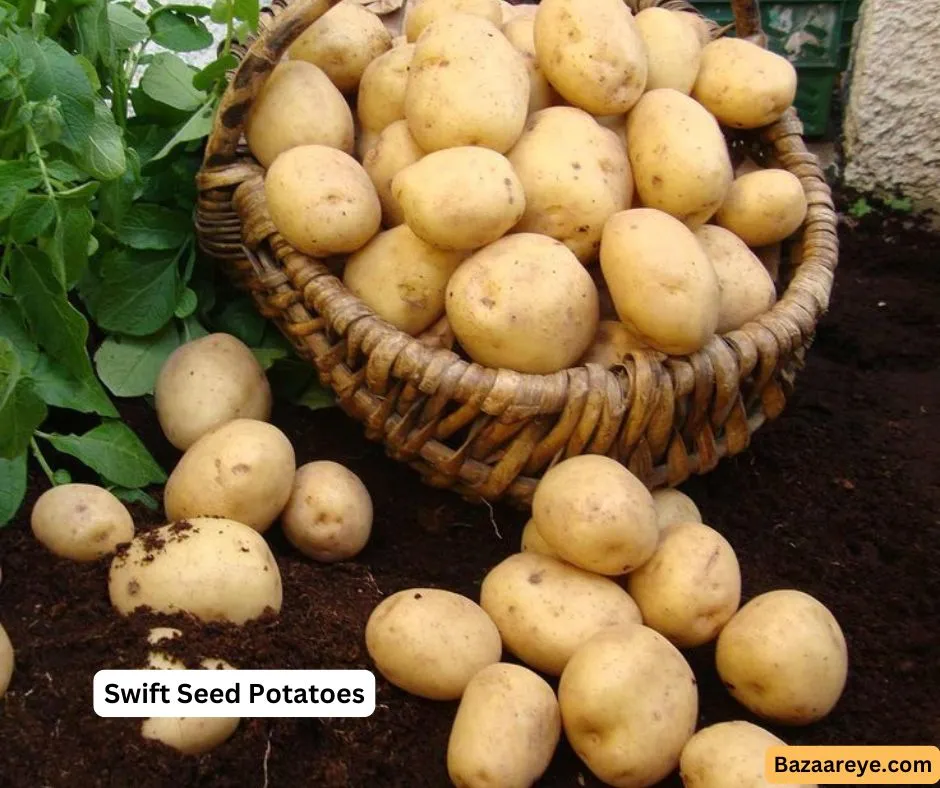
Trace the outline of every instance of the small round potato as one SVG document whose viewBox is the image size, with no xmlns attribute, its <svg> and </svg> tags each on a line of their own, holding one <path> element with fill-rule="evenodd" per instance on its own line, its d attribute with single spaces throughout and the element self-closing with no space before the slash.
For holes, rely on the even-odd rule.
<svg viewBox="0 0 940 788">
<path fill-rule="evenodd" d="M 558 676 L 577 649 L 598 631 L 608 627 L 641 622 L 641 614 L 635 602 L 617 582 L 536 552 L 525 552 L 512 555 L 493 567 L 484 578 L 480 592 L 480 604 L 497 626 L 507 649 L 530 667 L 548 675 Z"/>
<path fill-rule="evenodd" d="M 546 472 L 536 488 L 532 504 L 532 515 L 541 536 L 565 560 L 576 566 L 601 575 L 616 576 L 625 574 L 644 564 L 654 552 L 659 536 L 652 496 L 646 486 L 624 466 L 612 458 L 596 454 L 586 454 L 565 459 Z"/>
<path fill-rule="evenodd" d="M 695 29 L 683 18 L 688 13 L 653 6 L 645 8 L 636 15 L 635 22 L 648 52 L 648 76 L 646 89 L 671 88 L 687 95 L 691 93 L 701 62 L 702 43 Z"/>
<path fill-rule="evenodd" d="M 594 115 L 610 115 L 627 112 L 640 98 L 646 86 L 648 73 L 646 48 L 629 7 L 623 0 L 541 0 L 535 18 L 535 44 L 539 62 L 548 79 L 561 96 L 570 103 Z"/>
<path fill-rule="evenodd" d="M 1 623 L 0 626 L 0 699 L 2 699 L 8 689 L 14 670 L 15 658 L 13 646 L 7 633 Z"/>
<path fill-rule="evenodd" d="M 424 30 L 434 21 L 448 15 L 459 14 L 478 16 L 487 20 L 498 27 L 503 24 L 503 11 L 499 0 L 416 0 L 408 4 L 404 25 L 405 33 L 409 42 L 416 42 Z"/>
<path fill-rule="evenodd" d="M 409 69 L 415 50 L 415 44 L 408 44 L 388 51 L 371 62 L 363 73 L 356 100 L 356 107 L 358 118 L 364 130 L 380 132 L 394 122 L 405 118 L 404 100 L 409 76 Z"/>
<path fill-rule="evenodd" d="M 265 372 L 248 346 L 230 334 L 214 333 L 185 343 L 171 353 L 160 369 L 154 390 L 155 408 L 162 431 L 171 444 L 183 452 L 199 438 L 210 430 L 236 418 L 245 418 L 266 421 L 270 418 L 272 407 L 272 392 Z"/>
<path fill-rule="evenodd" d="M 172 524 L 138 535 L 126 551 L 116 555 L 111 564 L 108 583 L 111 603 L 120 613 L 127 615 L 144 606 L 155 612 L 171 614 L 185 612 L 203 621 L 227 621 L 239 625 L 259 617 L 269 610 L 280 612 L 282 601 L 282 585 L 278 566 L 264 538 L 249 526 L 228 519 L 199 517 Z"/>
<path fill-rule="evenodd" d="M 557 553 L 540 535 L 533 519 L 530 518 L 524 527 L 521 535 L 520 552 L 532 552 L 561 560 Z"/>
<path fill-rule="evenodd" d="M 55 555 L 75 561 L 89 562 L 115 552 L 119 544 L 130 542 L 134 535 L 134 523 L 131 515 L 122 502 L 108 490 L 95 485 L 75 483 L 53 486 L 38 498 L 31 512 L 31 529 L 36 539 L 48 550 Z"/>
<path fill-rule="evenodd" d="M 264 183 L 265 197 L 272 222 L 287 242 L 300 252 L 314 257 L 353 252 L 365 245 L 380 228 L 382 214 L 380 201 L 369 175 L 353 157 L 341 151 L 321 145 L 307 145 L 293 148 L 280 155 L 266 172 Z"/>
<path fill-rule="evenodd" d="M 670 525 L 687 522 L 698 523 L 703 522 L 701 512 L 695 503 L 689 496 L 674 488 L 662 488 L 654 491 L 652 495 L 657 517 L 657 525 L 661 532 Z"/>
<path fill-rule="evenodd" d="M 559 103 L 561 99 L 545 75 L 539 63 L 535 47 L 534 35 L 535 15 L 531 14 L 517 16 L 503 24 L 502 31 L 506 38 L 525 56 L 530 82 L 529 105 L 529 114 Z"/>
<path fill-rule="evenodd" d="M 363 167 L 372 181 L 382 206 L 383 225 L 388 228 L 395 227 L 404 223 L 405 219 L 404 212 L 393 192 L 392 187 L 395 176 L 406 167 L 416 163 L 425 155 L 414 139 L 405 120 L 399 120 L 391 123 L 377 135 L 375 142 L 363 156 Z"/>
<path fill-rule="evenodd" d="M 238 520 L 262 532 L 266 531 L 282 511 L 290 496 L 296 465 L 295 453 L 289 439 L 276 427 L 268 423 L 249 419 L 236 419 L 218 427 L 203 436 L 187 450 L 171 473 L 164 489 L 164 507 L 168 518 L 173 521 L 196 517 L 221 517 Z"/>
<path fill-rule="evenodd" d="M 797 176 L 783 169 L 765 169 L 741 175 L 733 183 L 724 201 L 715 216 L 716 223 L 732 232 L 749 246 L 756 247 L 767 246 L 785 240 L 799 229 L 806 217 L 808 208 L 807 199 L 801 183 Z"/>
<path fill-rule="evenodd" d="M 433 700 L 458 700 L 473 676 L 488 665 L 499 662 L 502 655 L 502 644 L 498 629 L 483 609 L 469 598 L 446 590 L 427 588 L 413 588 L 400 591 L 384 599 L 371 613 L 365 629 L 366 647 L 379 672 L 392 684 L 409 693 Z"/>
<path fill-rule="evenodd" d="M 371 496 L 359 477 L 341 464 L 330 461 L 314 461 L 301 466 L 296 472 L 290 498 L 281 515 L 283 531 L 289 542 L 306 556 L 322 562 L 333 562 L 346 560 L 359 554 L 366 545 L 371 535 L 373 512 Z"/>
<path fill-rule="evenodd" d="M 832 711 L 842 694 L 847 679 L 848 663 L 846 642 L 838 622 L 829 610 L 812 596 L 796 590 L 782 589 L 761 594 L 744 605 L 725 626 L 717 639 L 716 662 L 719 675 L 733 697 L 752 712 L 765 719 L 784 725 L 806 725 L 821 720 Z"/>
<path fill-rule="evenodd" d="M 603 320 L 599 323 L 597 332 L 593 343 L 586 354 L 581 360 L 580 364 L 599 364 L 607 368 L 611 368 L 623 364 L 625 357 L 632 351 L 649 350 L 649 346 L 634 336 L 622 322 L 615 320 Z"/>
<path fill-rule="evenodd" d="M 497 663 L 484 668 L 471 679 L 460 701 L 448 741 L 447 758 L 448 774 L 454 785 L 466 788 L 530 788 L 547 770 L 560 740 L 561 722 L 559 706 L 553 689 L 545 680 L 529 669 L 515 664 Z"/>
<path fill-rule="evenodd" d="M 570 367 L 583 355 L 595 335 L 599 316 L 598 290 L 590 275 L 570 250 L 560 242 L 543 235 L 520 233 L 504 237 L 471 256 L 455 271 L 448 284 L 445 304 L 448 320 L 460 344 L 470 357 L 481 365 L 535 374 L 548 374 Z"/>
<path fill-rule="evenodd" d="M 597 778 L 615 788 L 644 788 L 658 784 L 678 766 L 682 749 L 695 731 L 699 702 L 695 676 L 682 654 L 666 639 L 648 627 L 635 624 L 603 630 L 581 646 L 568 663 L 559 682 L 558 696 L 565 735 L 576 753 Z"/>
<path fill-rule="evenodd" d="M 352 154 L 354 146 L 354 119 L 349 105 L 324 72 L 312 64 L 302 61 L 284 61 L 274 68 L 251 107 L 245 122 L 245 135 L 252 154 L 264 168 L 269 168 L 281 153 L 297 146 L 314 144 L 328 146 Z"/>
</svg>

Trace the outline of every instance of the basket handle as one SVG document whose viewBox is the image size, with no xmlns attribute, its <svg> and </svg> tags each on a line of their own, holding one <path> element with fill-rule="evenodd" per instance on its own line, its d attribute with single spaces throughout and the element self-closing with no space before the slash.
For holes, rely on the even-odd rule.
<svg viewBox="0 0 940 788">
<path fill-rule="evenodd" d="M 759 5 L 759 0 L 732 0 L 732 7 L 734 15 L 736 32 L 738 37 L 749 40 L 765 48 L 767 44 L 767 38 L 762 29 Z"/>
</svg>

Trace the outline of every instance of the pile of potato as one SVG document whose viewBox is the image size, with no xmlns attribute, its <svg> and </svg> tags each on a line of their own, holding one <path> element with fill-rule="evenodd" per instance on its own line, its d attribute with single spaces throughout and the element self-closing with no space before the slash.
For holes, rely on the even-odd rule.
<svg viewBox="0 0 940 788">
<path fill-rule="evenodd" d="M 758 167 L 748 160 L 735 172 L 724 130 L 760 128 L 777 120 L 794 102 L 798 76 L 788 59 L 733 36 L 711 40 L 708 24 L 697 14 L 652 6 L 634 15 L 624 0 L 551 0 L 516 6 L 494 0 L 419 0 L 406 3 L 401 35 L 360 4 L 345 0 L 316 21 L 294 42 L 261 89 L 246 118 L 245 137 L 251 152 L 265 168 L 264 191 L 272 224 L 295 249 L 338 264 L 346 287 L 393 327 L 415 337 L 446 323 L 465 357 L 482 365 L 544 375 L 589 362 L 614 367 L 633 351 L 686 355 L 763 314 L 778 300 L 775 261 L 781 243 L 800 230 L 808 210 L 800 179 L 783 169 Z"/>
</svg>

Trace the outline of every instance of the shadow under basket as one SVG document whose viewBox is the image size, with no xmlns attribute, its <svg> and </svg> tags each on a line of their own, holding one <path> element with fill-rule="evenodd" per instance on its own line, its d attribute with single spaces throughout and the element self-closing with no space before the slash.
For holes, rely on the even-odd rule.
<svg viewBox="0 0 940 788">
<path fill-rule="evenodd" d="M 642 351 L 632 353 L 613 369 L 589 364 L 542 376 L 476 365 L 459 350 L 444 318 L 418 338 L 395 329 L 349 292 L 341 281 L 342 260 L 317 260 L 296 252 L 276 231 L 265 206 L 262 169 L 245 146 L 242 124 L 253 99 L 290 44 L 338 0 L 279 0 L 263 10 L 258 35 L 237 52 L 240 59 L 221 104 L 197 179 L 199 191 L 196 226 L 200 247 L 223 267 L 236 285 L 251 294 L 261 315 L 275 323 L 301 356 L 312 363 L 344 412 L 362 424 L 369 438 L 382 443 L 390 457 L 414 467 L 428 485 L 452 489 L 469 500 L 498 501 L 528 507 L 539 479 L 555 462 L 584 453 L 604 454 L 623 463 L 651 489 L 679 485 L 693 474 L 709 473 L 723 458 L 742 453 L 759 427 L 782 413 L 821 316 L 827 309 L 838 257 L 837 220 L 829 188 L 817 160 L 804 146 L 801 121 L 793 108 L 770 127 L 744 133 L 725 130 L 735 163 L 749 157 L 762 166 L 782 167 L 801 179 L 809 209 L 802 228 L 783 247 L 777 283 L 778 301 L 769 311 L 737 330 L 713 337 L 707 346 L 690 356 L 671 356 Z M 756 0 L 735 0 L 736 33 L 764 46 Z M 690 6 L 667 0 L 666 7 Z"/>
</svg>

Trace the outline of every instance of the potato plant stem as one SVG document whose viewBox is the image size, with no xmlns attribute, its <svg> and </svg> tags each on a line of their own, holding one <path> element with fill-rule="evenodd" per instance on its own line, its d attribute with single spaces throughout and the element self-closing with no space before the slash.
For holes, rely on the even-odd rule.
<svg viewBox="0 0 940 788">
<path fill-rule="evenodd" d="M 55 475 L 42 453 L 36 441 L 35 437 L 30 438 L 30 446 L 35 458 L 52 485 L 56 487 Z"/>
</svg>

